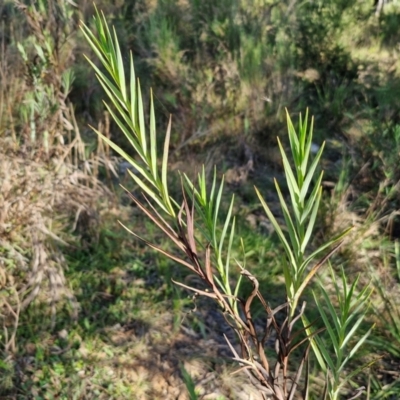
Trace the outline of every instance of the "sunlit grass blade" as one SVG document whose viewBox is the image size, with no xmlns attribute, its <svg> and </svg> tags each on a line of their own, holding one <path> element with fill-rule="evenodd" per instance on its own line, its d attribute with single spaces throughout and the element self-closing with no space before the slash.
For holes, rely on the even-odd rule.
<svg viewBox="0 0 400 400">
<path fill-rule="evenodd" d="M 325 368 L 324 368 L 326 372 L 330 371 L 334 371 L 336 367 L 334 361 L 328 351 L 324 342 L 317 336 L 315 338 L 315 342 L 317 346 L 318 350 L 318 352 L 322 358 L 322 364 L 319 365 L 325 365 Z M 310 340 L 312 340 L 312 344 L 314 342 L 314 338 Z"/>
<path fill-rule="evenodd" d="M 297 288 L 294 287 L 294 284 L 297 280 L 297 272 L 298 272 L 293 266 L 289 265 L 287 259 L 284 257 L 282 257 L 282 267 L 284 275 L 284 279 L 285 283 L 287 297 L 292 300 L 295 296 L 296 290 Z"/>
<path fill-rule="evenodd" d="M 187 188 L 186 192 L 189 193 L 189 192 L 193 194 L 198 198 L 201 196 L 198 190 L 188 176 L 184 173 L 183 172 L 184 183 L 186 190 Z"/>
<path fill-rule="evenodd" d="M 339 249 L 343 242 L 338 242 L 317 264 L 312 267 L 305 277 L 303 275 L 305 272 L 304 263 L 299 270 L 299 274 L 302 276 L 302 280 L 300 285 L 296 294 L 296 297 L 299 298 L 306 287 L 318 271 L 324 264 L 332 255 L 335 252 Z"/>
<path fill-rule="evenodd" d="M 107 43 L 108 49 L 108 57 L 111 69 L 111 73 L 115 81 L 118 82 L 118 70 L 117 72 L 118 64 L 115 46 L 113 40 L 113 38 L 108 25 L 105 18 L 104 14 L 102 11 L 103 22 L 105 37 L 105 42 Z"/>
</svg>

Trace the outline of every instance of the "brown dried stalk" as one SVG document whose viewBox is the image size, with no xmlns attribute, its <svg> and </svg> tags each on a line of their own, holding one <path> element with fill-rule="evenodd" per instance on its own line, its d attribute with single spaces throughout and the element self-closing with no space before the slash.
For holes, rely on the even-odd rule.
<svg viewBox="0 0 400 400">
<path fill-rule="evenodd" d="M 255 276 L 243 268 L 241 274 L 253 284 L 253 291 L 245 298 L 230 296 L 220 291 L 219 285 L 215 282 L 213 263 L 211 256 L 211 244 L 206 244 L 204 255 L 199 251 L 196 245 L 195 228 L 195 210 L 194 201 L 190 204 L 182 187 L 183 200 L 180 210 L 176 218 L 176 228 L 172 227 L 157 211 L 145 196 L 146 205 L 128 191 L 129 196 L 142 212 L 156 225 L 160 228 L 185 256 L 184 258 L 162 249 L 136 234 L 124 226 L 130 233 L 154 249 L 187 268 L 202 279 L 206 289 L 198 289 L 173 280 L 174 283 L 199 295 L 208 297 L 217 301 L 227 322 L 237 334 L 241 348 L 241 357 L 225 335 L 225 338 L 234 356 L 233 360 L 238 362 L 241 367 L 237 372 L 244 371 L 263 399 L 292 400 L 298 392 L 304 364 L 307 362 L 310 348 L 309 338 L 305 333 L 309 327 L 303 327 L 295 332 L 294 327 L 305 311 L 305 302 L 295 317 L 289 319 L 289 306 L 286 302 L 272 310 L 259 290 L 259 283 Z M 252 304 L 257 298 L 266 313 L 266 323 L 262 333 L 257 332 L 256 326 L 252 315 Z M 289 360 L 292 352 L 302 345 L 305 347 L 294 375 L 291 371 Z M 272 361 L 266 356 L 267 341 L 273 338 L 275 342 L 276 357 Z M 303 392 L 308 392 L 308 367 Z M 279 322 L 276 316 L 279 312 L 284 314 L 283 322 Z M 232 306 L 235 302 L 239 305 L 239 311 Z"/>
</svg>

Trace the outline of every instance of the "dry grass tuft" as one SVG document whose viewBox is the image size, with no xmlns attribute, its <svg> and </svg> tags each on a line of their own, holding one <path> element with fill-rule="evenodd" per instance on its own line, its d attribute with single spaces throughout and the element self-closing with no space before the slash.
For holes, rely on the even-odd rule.
<svg viewBox="0 0 400 400">
<path fill-rule="evenodd" d="M 33 4 L 26 6 L 16 1 L 17 8 L 1 9 L 21 21 L 23 17 L 26 21 L 15 29 L 10 38 L 1 30 L 0 95 L 0 315 L 5 331 L 15 332 L 6 335 L 6 351 L 15 346 L 15 333 L 20 313 L 34 301 L 49 305 L 54 325 L 57 304 L 67 299 L 72 305 L 73 314 L 77 313 L 77 304 L 64 276 L 66 265 L 64 254 L 74 246 L 80 245 L 79 238 L 87 242 L 96 238 L 100 200 L 105 208 L 112 195 L 97 178 L 100 165 L 104 166 L 109 178 L 111 172 L 115 173 L 108 149 L 100 142 L 96 150 L 89 154 L 79 132 L 72 105 L 67 101 L 73 78 L 70 68 L 73 58 L 73 51 L 76 41 L 72 39 L 75 28 L 74 15 L 75 9 L 58 0 L 49 1 L 49 10 L 43 10 L 40 5 Z M 104 124 L 100 124 L 99 129 L 109 135 L 109 124 L 106 117 Z"/>
<path fill-rule="evenodd" d="M 1 140 L 0 185 L 0 275 L 2 279 L 2 286 L 6 288 L 14 288 L 18 295 L 21 311 L 35 300 L 50 304 L 53 316 L 55 315 L 57 301 L 67 299 L 73 303 L 76 313 L 76 305 L 73 294 L 66 283 L 64 275 L 66 264 L 63 254 L 68 247 L 74 246 L 71 233 L 79 228 L 79 234 L 90 235 L 90 231 L 95 227 L 98 204 L 98 199 L 110 198 L 110 192 L 92 176 L 83 172 L 71 164 L 63 163 L 61 168 L 56 168 L 59 163 L 58 157 L 47 161 L 33 159 L 26 155 L 4 152 L 7 147 Z M 17 305 L 13 300 L 12 308 Z"/>
</svg>

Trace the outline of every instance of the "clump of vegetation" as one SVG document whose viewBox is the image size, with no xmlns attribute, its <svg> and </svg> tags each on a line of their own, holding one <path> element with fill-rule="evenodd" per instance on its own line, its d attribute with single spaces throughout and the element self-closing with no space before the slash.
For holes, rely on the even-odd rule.
<svg viewBox="0 0 400 400">
<path fill-rule="evenodd" d="M 53 3 L 55 9 L 47 10 L 44 3 L 27 7 L 17 1 L 17 6 L 23 10 L 29 27 L 29 35 L 19 42 L 13 41 L 7 36 L 3 37 L 3 44 L 8 40 L 7 55 L 2 61 L 1 66 L 1 121 L 0 149 L 1 157 L 0 186 L 0 274 L 1 278 L 0 317 L 2 332 L 0 336 L 2 360 L 1 367 L 8 371 L 0 383 L 1 390 L 10 391 L 15 383 L 12 379 L 16 370 L 14 363 L 19 349 L 18 333 L 24 323 L 27 310 L 34 308 L 48 318 L 44 326 L 52 330 L 56 324 L 56 312 L 66 307 L 72 320 L 77 318 L 79 306 L 75 294 L 65 276 L 67 268 L 66 254 L 79 244 L 79 238 L 85 235 L 95 238 L 97 229 L 96 216 L 102 208 L 98 201 L 99 197 L 111 200 L 111 192 L 99 181 L 95 171 L 102 154 L 88 155 L 76 122 L 72 105 L 67 100 L 73 78 L 69 61 L 64 59 L 63 51 L 71 51 L 63 47 L 68 40 L 71 9 L 63 6 L 63 2 Z M 20 53 L 19 62 L 11 62 L 11 46 Z M 10 8 L 3 11 L 13 13 Z"/>
<path fill-rule="evenodd" d="M 315 172 L 309 188 L 323 188 L 313 202 L 318 210 L 304 256 L 308 256 L 352 225 L 345 242 L 331 257 L 332 266 L 343 265 L 345 276 L 339 269 L 319 268 L 323 288 L 313 279 L 301 297 L 308 303 L 297 326 L 296 344 L 309 337 L 291 353 L 291 377 L 296 380 L 296 366 L 301 366 L 308 342 L 312 347 L 302 376 L 310 375 L 310 398 L 321 398 L 323 389 L 361 396 L 363 385 L 369 399 L 397 398 L 399 393 L 398 314 L 399 281 L 397 275 L 399 222 L 398 169 L 399 84 L 398 45 L 400 11 L 397 1 L 330 0 L 322 2 L 216 1 L 100 1 L 96 3 L 116 30 L 122 55 L 132 49 L 137 75 L 141 77 L 143 104 L 150 102 L 148 86 L 153 86 L 154 128 L 164 128 L 172 113 L 167 180 L 163 175 L 147 175 L 152 191 L 168 187 L 168 194 L 160 191 L 160 207 L 169 196 L 180 204 L 184 199 L 180 180 L 172 172 L 179 169 L 184 177 L 184 191 L 189 213 L 199 223 L 203 185 L 208 202 L 214 186 L 214 205 L 219 202 L 220 228 L 214 234 L 231 248 L 229 256 L 222 247 L 222 265 L 212 249 L 219 248 L 212 236 L 206 241 L 207 223 L 196 237 L 197 250 L 210 243 L 211 258 L 222 272 L 219 282 L 233 286 L 229 295 L 213 280 L 223 299 L 246 320 L 239 301 L 232 301 L 239 280 L 240 300 L 249 299 L 255 289 L 251 276 L 258 278 L 261 296 L 270 301 L 272 311 L 287 301 L 284 293 L 304 288 L 289 284 L 282 273 L 282 255 L 288 256 L 283 239 L 292 247 L 293 225 L 296 232 L 296 208 L 291 208 L 294 187 L 284 179 L 288 172 L 280 152 L 293 153 L 289 138 L 298 135 L 307 118 L 288 137 L 284 130 L 287 107 L 294 114 L 310 108 L 316 120 L 310 158 L 318 159 L 325 176 Z M 140 183 L 129 178 L 140 177 L 141 158 L 136 158 L 113 115 L 120 111 L 113 104 L 107 111 L 100 100 L 107 95 L 82 56 L 84 52 L 103 75 L 107 73 L 77 28 L 81 19 L 91 27 L 94 6 L 87 1 L 77 3 L 54 0 L 18 1 L 6 0 L 0 4 L 0 132 L 2 168 L 0 175 L 0 317 L 1 321 L 0 396 L 79 398 L 175 398 L 188 396 L 182 383 L 186 382 L 191 397 L 240 398 L 246 393 L 258 394 L 244 381 L 246 374 L 229 375 L 235 369 L 224 333 L 241 359 L 235 338 L 209 298 L 190 297 L 171 283 L 171 278 L 199 291 L 205 287 L 190 274 L 130 237 L 115 221 L 124 221 L 135 233 L 171 254 L 171 244 L 139 210 L 130 194 L 142 202 Z M 256 297 L 249 308 L 257 335 L 263 331 L 265 308 Z M 363 313 L 347 314 L 347 306 L 357 308 L 357 298 L 366 301 L 369 295 L 372 303 L 362 324 Z M 257 186 L 277 224 L 270 223 L 252 185 Z M 274 364 L 274 328 L 266 345 L 266 358 Z M 362 342 L 375 322 L 375 328 L 354 358 L 347 360 L 356 342 Z M 110 147 L 113 142 L 136 162 L 135 169 Z M 273 315 L 278 327 L 283 327 L 289 304 Z M 180 226 L 169 222 L 174 229 L 187 229 L 187 209 L 182 209 Z M 99 142 L 87 125 L 94 125 L 108 140 Z M 252 275 L 241 274 L 240 266 L 232 261 L 227 275 L 225 262 L 230 256 Z M 146 124 L 153 110 L 144 106 L 140 128 Z M 294 390 L 287 381 L 287 394 L 308 385 L 302 378 Z M 285 270 L 301 271 L 300 257 Z M 256 373 L 258 357 L 243 369 Z M 306 276 L 328 248 L 303 271 Z M 358 325 L 359 333 L 346 337 L 352 324 Z M 179 208 L 173 201 L 166 207 L 179 215 Z M 329 324 L 313 305 L 315 297 Z M 121 62 L 128 71 L 130 58 L 123 57 Z M 130 195 L 114 184 L 122 181 Z M 277 194 L 273 176 L 278 180 L 281 196 Z M 225 188 L 218 197 L 223 172 Z M 318 145 L 327 141 L 322 157 Z M 281 209 L 282 198 L 290 213 Z M 159 146 L 161 137 L 152 133 Z"/>
<path fill-rule="evenodd" d="M 128 79 L 125 73 L 123 58 L 115 31 L 111 33 L 104 16 L 96 15 L 97 38 L 84 24 L 83 33 L 106 70 L 107 76 L 92 62 L 90 62 L 111 102 L 106 107 L 136 152 L 132 157 L 98 131 L 98 135 L 130 164 L 137 173 L 129 173 L 144 195 L 144 202 L 130 193 L 131 199 L 153 224 L 159 228 L 185 257 L 163 249 L 127 228 L 131 234 L 145 242 L 148 246 L 187 268 L 201 279 L 205 288 L 199 288 L 176 282 L 180 286 L 200 295 L 212 298 L 219 304 L 228 324 L 235 330 L 241 345 L 241 356 L 237 352 L 232 343 L 226 339 L 234 357 L 263 398 L 273 397 L 278 400 L 291 399 L 300 392 L 304 399 L 309 399 L 308 387 L 309 373 L 306 373 L 306 383 L 303 389 L 299 388 L 303 365 L 308 362 L 309 349 L 311 345 L 327 378 L 323 397 L 333 400 L 337 399 L 344 385 L 355 373 L 347 377 L 341 376 L 345 366 L 368 336 L 368 332 L 356 342 L 352 351 L 346 356 L 347 345 L 365 318 L 367 303 L 372 291 L 367 287 L 356 294 L 357 279 L 349 289 L 344 271 L 342 275 L 343 290 L 333 278 L 341 315 L 336 312 L 327 291 L 323 291 L 329 310 L 330 318 L 317 298 L 315 303 L 321 315 L 333 346 L 337 361 L 333 361 L 328 348 L 320 337 L 321 330 L 316 331 L 305 315 L 305 301 L 299 311 L 298 306 L 305 290 L 316 273 L 338 247 L 348 229 L 307 255 L 308 245 L 312 236 L 322 194 L 322 173 L 315 177 L 324 146 L 320 148 L 314 160 L 310 159 L 313 127 L 308 128 L 308 116 L 303 120 L 300 115 L 298 135 L 288 115 L 288 126 L 293 168 L 279 140 L 287 186 L 290 193 L 290 210 L 282 194 L 279 184 L 275 183 L 288 234 L 285 234 L 258 189 L 257 195 L 282 244 L 285 254 L 282 258 L 286 302 L 273 309 L 264 297 L 257 277 L 244 267 L 246 260 L 236 261 L 240 272 L 238 282 L 231 283 L 232 246 L 237 240 L 235 233 L 235 218 L 232 214 L 234 199 L 233 196 L 220 232 L 219 226 L 223 179 L 217 189 L 217 174 L 215 170 L 211 188 L 207 189 L 204 167 L 196 185 L 186 174 L 182 175 L 182 200 L 170 197 L 168 183 L 168 159 L 171 125 L 168 125 L 160 168 L 158 164 L 155 115 L 152 97 L 150 103 L 150 124 L 147 135 L 141 90 L 136 78 L 131 54 Z M 254 299 L 259 300 L 264 311 L 265 329 L 258 333 L 252 311 Z M 292 352 L 307 342 L 303 355 L 295 368 L 290 363 Z M 266 356 L 267 342 L 273 336 L 275 341 L 276 361 Z M 241 287 L 242 278 L 248 279 L 254 287 L 247 297 Z M 321 260 L 308 269 L 317 256 L 323 256 Z M 300 319 L 304 326 L 296 331 L 295 326 Z M 278 320 L 278 312 L 283 314 L 283 323 Z M 303 331 L 307 333 L 305 339 L 298 339 Z M 362 315 L 355 320 L 359 311 Z"/>
</svg>

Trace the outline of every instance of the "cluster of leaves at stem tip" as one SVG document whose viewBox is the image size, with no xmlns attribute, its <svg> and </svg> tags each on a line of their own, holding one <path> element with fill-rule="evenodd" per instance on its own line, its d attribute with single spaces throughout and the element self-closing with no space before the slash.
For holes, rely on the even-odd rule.
<svg viewBox="0 0 400 400">
<path fill-rule="evenodd" d="M 254 284 L 254 297 L 258 295 L 268 311 L 269 307 L 261 298 L 256 279 L 245 268 L 245 260 L 241 263 L 234 260 L 242 273 L 233 287 L 230 271 L 233 256 L 232 249 L 235 237 L 235 218 L 233 214 L 234 196 L 232 196 L 225 218 L 220 229 L 220 213 L 224 182 L 223 177 L 218 184 L 216 169 L 209 188 L 204 168 L 198 176 L 198 182 L 193 182 L 184 173 L 181 178 L 182 184 L 183 203 L 171 198 L 168 189 L 168 154 L 171 132 L 171 118 L 167 128 L 161 158 L 157 149 L 156 124 L 152 91 L 150 94 L 150 116 L 148 129 L 139 80 L 135 76 L 132 52 L 129 57 L 129 79 L 126 79 L 125 65 L 115 30 L 110 30 L 104 16 L 96 10 L 95 23 L 97 37 L 84 23 L 81 30 L 106 72 L 88 58 L 110 102 L 104 105 L 131 145 L 135 155 L 130 155 L 96 129 L 97 134 L 133 167 L 128 171 L 148 202 L 146 207 L 133 194 L 129 194 L 144 213 L 191 261 L 168 252 L 140 237 L 149 246 L 188 268 L 197 274 L 212 288 L 212 292 L 195 289 L 179 284 L 188 289 L 213 298 L 226 310 L 236 317 L 235 326 L 239 333 L 248 330 L 248 326 L 242 324 L 237 308 L 237 303 L 242 277 L 247 276 Z M 301 114 L 297 133 L 287 112 L 287 120 L 292 166 L 282 144 L 278 138 L 290 200 L 288 204 L 277 181 L 275 185 L 285 223 L 279 223 L 257 188 L 256 193 L 284 249 L 282 261 L 287 300 L 287 330 L 300 317 L 296 315 L 301 295 L 315 274 L 341 244 L 344 237 L 350 229 L 345 230 L 313 251 L 309 250 L 321 200 L 323 172 L 318 173 L 318 167 L 324 148 L 323 143 L 312 160 L 313 119 L 309 122 L 308 111 L 303 119 Z M 356 286 L 358 279 L 348 288 L 346 276 L 342 270 L 342 290 L 331 273 L 339 307 L 337 312 L 326 290 L 322 286 L 323 302 L 315 296 L 315 303 L 319 311 L 333 348 L 332 350 L 309 323 L 302 311 L 300 315 L 311 345 L 321 368 L 327 375 L 326 396 L 335 399 L 344 383 L 351 378 L 342 379 L 343 368 L 365 340 L 368 333 L 359 340 L 345 357 L 345 350 L 365 316 L 367 303 L 371 292 L 367 287 L 357 294 Z M 282 398 L 280 392 L 276 389 L 275 398 Z M 254 332 L 253 337 L 257 346 L 259 341 Z M 250 302 L 243 305 L 248 313 Z M 270 369 L 265 359 L 264 371 Z M 204 254 L 205 262 L 201 261 L 200 253 Z M 287 397 L 293 395 L 293 386 Z M 246 349 L 250 358 L 251 351 Z M 137 237 L 136 233 L 126 229 Z"/>
</svg>

